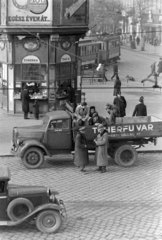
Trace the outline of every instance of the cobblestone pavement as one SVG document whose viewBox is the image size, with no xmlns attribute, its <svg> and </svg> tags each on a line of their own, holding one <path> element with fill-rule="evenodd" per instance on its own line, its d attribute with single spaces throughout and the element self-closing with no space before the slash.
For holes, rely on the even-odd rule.
<svg viewBox="0 0 162 240">
<path fill-rule="evenodd" d="M 91 156 L 91 160 L 86 172 L 82 173 L 74 166 L 71 156 L 61 157 L 56 156 L 54 160 L 48 159 L 41 169 L 33 170 L 26 169 L 18 158 L 8 157 L 0 158 L 0 163 L 9 166 L 11 171 L 11 183 L 18 184 L 44 185 L 48 186 L 52 189 L 56 189 L 59 193 L 60 198 L 64 200 L 67 210 L 68 215 L 67 222 L 64 222 L 58 233 L 54 234 L 43 234 L 37 230 L 35 224 L 22 223 L 22 225 L 14 227 L 0 227 L 0 239 L 5 240 L 33 240 L 37 239 L 44 240 L 91 240 L 89 239 L 98 240 L 147 240 L 162 239 L 162 164 L 162 155 L 157 153 L 155 154 L 139 154 L 139 159 L 133 167 L 129 168 L 122 168 L 118 166 L 110 158 L 108 171 L 104 174 L 94 171 L 96 167 L 93 162 L 93 156 Z"/>
</svg>

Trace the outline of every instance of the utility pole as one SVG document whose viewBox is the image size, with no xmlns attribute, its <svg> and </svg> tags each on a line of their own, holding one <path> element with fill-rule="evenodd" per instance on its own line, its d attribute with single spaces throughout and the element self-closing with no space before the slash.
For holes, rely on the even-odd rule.
<svg viewBox="0 0 162 240">
<path fill-rule="evenodd" d="M 132 26 L 132 38 L 131 47 L 132 49 L 136 49 L 135 40 L 136 32 L 135 23 L 136 25 L 135 14 L 135 0 L 133 0 L 133 11 Z"/>
</svg>

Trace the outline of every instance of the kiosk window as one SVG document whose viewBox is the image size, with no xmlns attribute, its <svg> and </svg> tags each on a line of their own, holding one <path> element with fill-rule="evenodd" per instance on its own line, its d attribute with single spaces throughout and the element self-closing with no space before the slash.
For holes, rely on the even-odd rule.
<svg viewBox="0 0 162 240">
<path fill-rule="evenodd" d="M 49 127 L 51 129 L 68 129 L 69 127 L 69 120 L 65 119 L 67 120 L 54 120 L 50 122 Z"/>
</svg>

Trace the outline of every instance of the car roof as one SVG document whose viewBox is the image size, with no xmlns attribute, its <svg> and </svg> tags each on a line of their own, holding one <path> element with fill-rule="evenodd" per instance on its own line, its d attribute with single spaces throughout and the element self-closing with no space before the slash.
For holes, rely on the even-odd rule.
<svg viewBox="0 0 162 240">
<path fill-rule="evenodd" d="M 67 119 L 68 118 L 69 120 L 70 116 L 66 111 L 60 110 L 58 111 L 54 111 L 46 113 L 46 117 L 47 116 L 51 119 L 49 120 L 56 119 Z"/>
<path fill-rule="evenodd" d="M 3 165 L 1 165 L 0 168 L 0 180 L 10 180 L 10 173 L 9 168 Z"/>
</svg>

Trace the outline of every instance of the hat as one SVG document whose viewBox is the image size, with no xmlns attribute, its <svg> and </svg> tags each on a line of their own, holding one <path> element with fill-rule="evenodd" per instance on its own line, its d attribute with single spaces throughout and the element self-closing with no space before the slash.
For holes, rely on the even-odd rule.
<svg viewBox="0 0 162 240">
<path fill-rule="evenodd" d="M 144 101 L 144 97 L 142 95 L 139 99 L 139 102 L 143 103 L 142 102 Z"/>
<path fill-rule="evenodd" d="M 104 126 L 101 124 L 98 125 L 98 130 L 104 129 Z"/>
<path fill-rule="evenodd" d="M 92 116 L 93 118 L 98 116 L 98 113 L 96 112 L 95 113 L 94 112 Z"/>
<path fill-rule="evenodd" d="M 79 131 L 84 131 L 85 130 L 85 126 L 84 126 L 80 128 L 79 127 Z"/>
<path fill-rule="evenodd" d="M 82 102 L 81 105 L 82 106 L 87 106 L 87 103 L 86 102 Z"/>
</svg>

